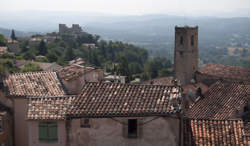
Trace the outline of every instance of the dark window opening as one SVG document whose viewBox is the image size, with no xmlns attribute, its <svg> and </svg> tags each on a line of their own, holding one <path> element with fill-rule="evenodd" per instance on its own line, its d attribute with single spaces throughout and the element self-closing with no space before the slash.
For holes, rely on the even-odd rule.
<svg viewBox="0 0 250 146">
<path fill-rule="evenodd" d="M 183 45 L 183 36 L 181 36 L 180 39 L 180 44 Z"/>
<path fill-rule="evenodd" d="M 183 54 L 183 52 L 181 51 L 179 53 L 181 57 Z"/>
<path fill-rule="evenodd" d="M 248 112 L 249 111 L 248 106 L 245 106 L 244 108 L 244 112 Z"/>
<path fill-rule="evenodd" d="M 128 122 L 128 138 L 137 138 L 137 128 L 138 130 L 137 125 L 137 119 L 129 119 Z"/>
<path fill-rule="evenodd" d="M 85 118 L 81 118 L 83 119 L 80 119 L 80 127 L 86 128 L 90 128 L 91 127 L 90 123 L 90 119 Z"/>
<path fill-rule="evenodd" d="M 194 43 L 194 36 L 192 34 L 191 39 L 191 44 L 193 47 Z"/>
</svg>

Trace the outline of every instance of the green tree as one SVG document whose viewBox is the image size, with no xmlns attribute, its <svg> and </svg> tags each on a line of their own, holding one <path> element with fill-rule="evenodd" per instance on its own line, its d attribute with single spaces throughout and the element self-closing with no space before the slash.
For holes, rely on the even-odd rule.
<svg viewBox="0 0 250 146">
<path fill-rule="evenodd" d="M 158 76 L 161 77 L 165 77 L 171 75 L 171 72 L 167 69 L 165 68 L 163 68 L 158 71 Z"/>
<path fill-rule="evenodd" d="M 49 52 L 46 56 L 49 62 L 56 62 L 57 60 L 57 55 L 56 57 L 55 53 Z"/>
<path fill-rule="evenodd" d="M 118 68 L 118 73 L 123 76 L 126 76 L 127 78 L 127 80 L 128 82 L 132 80 L 132 78 L 131 73 L 129 69 L 128 62 L 125 57 L 121 56 L 123 57 L 120 57 Z"/>
<path fill-rule="evenodd" d="M 39 45 L 38 48 L 38 55 L 42 55 L 45 56 L 46 55 L 48 50 L 47 49 L 46 42 L 45 44 L 44 40 L 42 40 Z"/>
<path fill-rule="evenodd" d="M 12 29 L 11 34 L 11 38 L 13 43 L 13 40 L 17 40 L 15 33 L 16 32 Z"/>
<path fill-rule="evenodd" d="M 6 44 L 7 40 L 5 38 L 1 33 L 0 36 L 0 46 L 6 46 Z"/>
<path fill-rule="evenodd" d="M 75 57 L 75 55 L 72 48 L 67 48 L 65 54 L 65 58 L 63 58 L 67 61 L 73 60 Z"/>
<path fill-rule="evenodd" d="M 22 57 L 26 60 L 31 60 L 35 59 L 35 55 L 29 51 L 27 52 L 25 52 Z"/>
<path fill-rule="evenodd" d="M 32 72 L 41 71 L 41 67 L 40 69 L 39 65 L 30 63 L 26 64 L 25 64 L 23 68 L 22 67 L 21 72 Z"/>
</svg>

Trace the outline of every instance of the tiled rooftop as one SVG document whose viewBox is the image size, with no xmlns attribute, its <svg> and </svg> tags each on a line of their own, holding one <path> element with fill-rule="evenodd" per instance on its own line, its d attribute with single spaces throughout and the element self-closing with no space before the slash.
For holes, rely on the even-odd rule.
<svg viewBox="0 0 250 146">
<path fill-rule="evenodd" d="M 244 128 L 246 136 L 248 136 L 248 137 L 250 141 L 250 119 L 246 120 L 248 121 L 244 121 Z"/>
<path fill-rule="evenodd" d="M 75 64 L 74 64 L 67 66 L 57 71 L 57 72 L 61 79 L 68 81 L 69 80 L 75 79 L 85 74 L 86 73 L 91 71 L 95 69 L 96 68 L 90 67 L 86 67 Z"/>
<path fill-rule="evenodd" d="M 0 46 L 0 55 L 1 55 L 8 52 L 8 51 L 7 47 L 3 46 Z"/>
<path fill-rule="evenodd" d="M 250 82 L 250 68 L 239 67 L 231 66 L 222 65 L 216 64 L 209 64 L 204 67 L 203 67 L 197 72 L 206 75 L 212 76 L 225 79 L 225 80 L 238 81 L 245 81 Z"/>
<path fill-rule="evenodd" d="M 28 106 L 27 119 L 30 120 L 64 120 L 66 116 L 66 113 L 69 107 L 72 103 L 75 98 L 74 96 L 66 96 L 64 97 L 29 97 L 28 100 Z"/>
<path fill-rule="evenodd" d="M 196 93 L 197 89 L 200 87 L 202 91 L 202 93 L 203 93 L 207 92 L 208 88 L 206 85 L 200 82 L 199 83 L 186 85 L 182 87 L 183 89 L 183 94 L 187 94 L 189 91 L 193 91 L 191 92 Z"/>
<path fill-rule="evenodd" d="M 187 146 L 192 146 L 196 145 L 203 146 L 212 146 L 231 145 L 236 146 L 240 145 L 245 146 L 250 145 L 250 141 L 249 137 L 246 136 L 245 133 L 243 126 L 243 121 L 241 120 L 203 120 L 185 119 L 184 122 L 184 145 Z"/>
<path fill-rule="evenodd" d="M 158 78 L 153 79 L 146 81 L 142 82 L 142 84 L 148 85 L 152 84 L 153 85 L 165 85 L 169 86 L 174 85 L 174 81 L 173 83 L 174 78 L 172 77 L 160 77 Z"/>
<path fill-rule="evenodd" d="M 82 92 L 76 99 L 73 106 L 70 110 L 69 114 L 73 117 L 118 117 L 139 116 L 143 116 L 164 115 L 173 114 L 179 112 L 179 108 L 181 103 L 181 87 L 175 86 L 145 85 L 124 84 L 120 83 L 88 83 L 83 86 Z"/>
<path fill-rule="evenodd" d="M 188 117 L 196 119 L 227 119 L 237 114 L 238 111 L 244 108 L 244 107 L 250 99 L 250 85 L 245 85 L 234 83 L 228 83 L 216 82 L 216 83 L 212 85 L 206 93 L 188 110 L 187 115 Z"/>
<path fill-rule="evenodd" d="M 65 95 L 65 92 L 60 81 L 59 80 L 56 73 L 54 72 L 33 72 L 31 73 L 21 73 L 9 75 L 4 81 L 4 84 L 6 88 L 7 86 L 8 93 L 9 95 L 18 96 L 61 96 Z"/>
</svg>

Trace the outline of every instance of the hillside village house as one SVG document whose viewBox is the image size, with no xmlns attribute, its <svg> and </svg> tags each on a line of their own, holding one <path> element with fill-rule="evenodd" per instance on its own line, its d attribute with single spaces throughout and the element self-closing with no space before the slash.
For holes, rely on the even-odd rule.
<svg viewBox="0 0 250 146">
<path fill-rule="evenodd" d="M 13 101 L 14 123 L 15 131 L 14 129 L 15 145 L 18 146 L 28 146 L 28 138 L 29 140 L 28 131 L 28 125 L 26 120 L 27 106 L 27 97 L 33 96 L 37 97 L 62 96 L 66 95 L 66 93 L 56 73 L 54 72 L 36 72 L 34 73 L 21 73 L 9 75 L 4 81 L 4 85 L 6 89 L 5 89 L 7 93 L 7 97 L 9 98 Z"/>
<path fill-rule="evenodd" d="M 28 145 L 31 146 L 66 146 L 66 141 L 67 133 L 70 133 L 67 131 L 66 124 L 66 116 L 65 116 L 68 109 L 73 104 L 73 100 L 77 97 L 71 96 L 62 96 L 60 97 L 29 97 L 27 100 L 28 109 L 27 114 L 29 138 Z"/>
<path fill-rule="evenodd" d="M 73 95 L 80 94 L 81 90 L 83 86 L 86 82 L 98 82 L 102 81 L 103 77 L 103 71 L 98 69 L 93 68 L 95 67 L 90 67 L 82 66 L 77 64 L 74 64 L 67 66 L 58 70 L 57 73 L 61 80 L 65 88 L 67 89 L 68 93 L 69 94 Z"/>
<path fill-rule="evenodd" d="M 8 53 L 8 47 L 4 46 L 0 46 L 0 55 L 3 55 L 4 53 Z"/>
<path fill-rule="evenodd" d="M 99 146 L 108 145 L 106 146 L 119 145 L 129 146 L 152 145 L 176 145 L 176 146 L 180 144 L 180 128 L 181 122 L 180 118 L 181 102 L 181 88 L 177 86 L 134 85 L 117 83 L 86 83 L 84 86 L 80 95 L 76 97 L 28 98 L 28 110 L 27 115 L 29 122 L 29 130 L 30 144 L 39 146 L 46 145 L 65 145 L 76 146 L 80 145 L 92 146 L 94 145 Z M 47 130 L 52 133 L 46 136 L 46 129 Z M 65 116 L 67 111 L 67 119 Z"/>
</svg>

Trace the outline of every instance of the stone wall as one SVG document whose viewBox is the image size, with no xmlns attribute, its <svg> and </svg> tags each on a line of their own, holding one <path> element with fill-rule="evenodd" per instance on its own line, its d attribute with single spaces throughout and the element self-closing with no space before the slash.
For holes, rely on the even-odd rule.
<svg viewBox="0 0 250 146">
<path fill-rule="evenodd" d="M 195 78 L 194 77 L 194 73 L 198 70 L 198 27 L 175 27 L 175 53 L 174 64 L 175 76 L 179 81 L 180 79 L 181 84 L 185 85 L 190 83 L 191 79 Z"/>
<path fill-rule="evenodd" d="M 66 24 L 59 24 L 59 34 L 63 34 L 66 33 L 74 35 L 79 34 L 82 32 L 83 32 L 83 31 L 79 24 L 72 24 L 72 27 L 71 28 L 66 26 Z"/>
<path fill-rule="evenodd" d="M 116 119 L 104 118 L 90 119 L 90 128 L 80 128 L 80 119 L 74 119 L 71 121 L 70 134 L 70 146 L 165 146 L 178 146 L 180 141 L 180 137 L 179 133 L 180 127 L 180 123 L 179 119 L 171 118 L 165 118 L 161 117 L 154 119 L 156 117 L 148 117 L 146 118 L 139 118 L 139 126 L 138 124 L 139 133 L 138 138 L 129 138 L 126 136 L 126 132 L 128 129 L 126 122 L 129 118 L 114 118 Z"/>
</svg>

